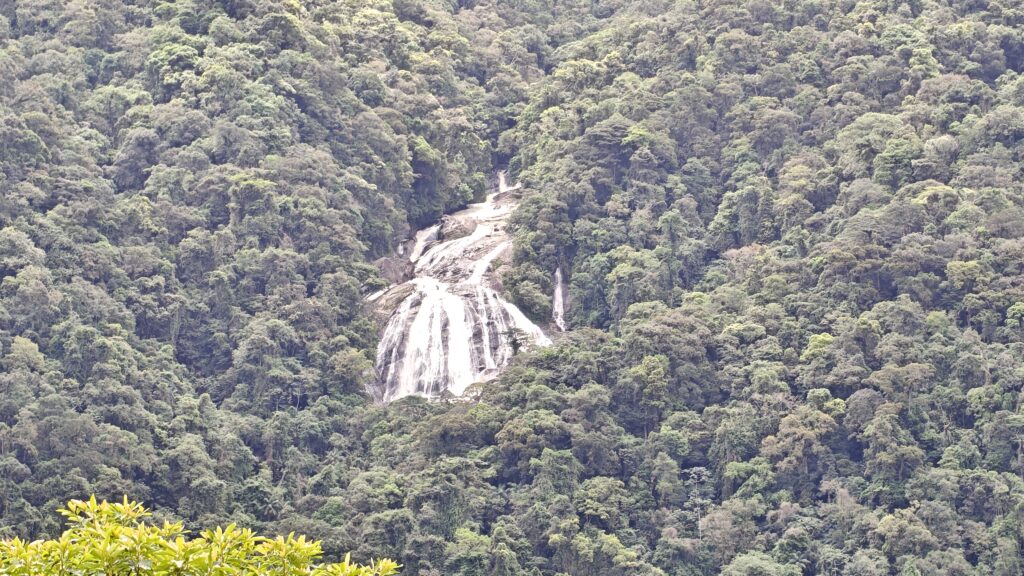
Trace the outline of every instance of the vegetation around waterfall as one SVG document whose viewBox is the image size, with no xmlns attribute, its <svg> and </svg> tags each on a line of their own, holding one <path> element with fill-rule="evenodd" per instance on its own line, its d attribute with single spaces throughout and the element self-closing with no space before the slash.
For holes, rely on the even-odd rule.
<svg viewBox="0 0 1024 576">
<path fill-rule="evenodd" d="M 122 503 L 97 502 L 93 497 L 87 501 L 72 500 L 60 512 L 70 526 L 58 539 L 27 542 L 19 539 L 0 541 L 0 573 L 9 576 L 100 574 L 107 576 L 132 576 L 141 574 L 176 575 L 236 575 L 257 574 L 331 576 L 394 576 L 399 567 L 391 560 L 379 560 L 365 566 L 351 563 L 347 556 L 342 563 L 316 564 L 322 552 L 319 544 L 291 534 L 270 539 L 256 536 L 249 530 L 232 525 L 203 531 L 196 539 L 185 539 L 187 532 L 181 523 L 165 523 L 161 526 L 148 525 L 145 520 L 149 513 L 139 504 L 124 499 Z"/>
<path fill-rule="evenodd" d="M 897 0 L 34 0 L 0 0 L 0 539 L 3 553 L 36 539 L 58 540 L 67 527 L 58 510 L 70 499 L 139 499 L 152 507 L 152 527 L 179 523 L 193 534 L 233 523 L 284 541 L 293 532 L 320 542 L 323 563 L 393 557 L 406 576 L 1020 575 L 1024 567 L 1024 11 L 1011 1 Z M 544 350 L 520 350 L 499 379 L 471 387 L 475 402 L 428 401 L 413 396 L 382 406 L 369 398 L 380 328 L 364 298 L 389 283 L 373 263 L 438 218 L 483 198 L 495 169 L 506 166 L 523 187 L 511 227 L 515 250 L 502 272 L 500 292 L 540 326 L 551 322 L 556 270 L 563 277 L 566 333 Z"/>
</svg>

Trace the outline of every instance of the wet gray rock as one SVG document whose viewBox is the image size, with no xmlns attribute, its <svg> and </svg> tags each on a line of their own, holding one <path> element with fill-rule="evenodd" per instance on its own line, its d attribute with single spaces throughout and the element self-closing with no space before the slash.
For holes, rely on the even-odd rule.
<svg viewBox="0 0 1024 576">
<path fill-rule="evenodd" d="M 460 218 L 453 216 L 447 215 L 441 218 L 440 238 L 446 241 L 454 240 L 472 234 L 476 229 L 478 224 L 475 220 L 468 218 Z"/>
<path fill-rule="evenodd" d="M 414 270 L 413 264 L 405 256 L 393 256 L 391 257 L 384 257 L 375 261 L 374 264 L 380 271 L 383 276 L 392 284 L 400 284 L 408 280 L 413 276 Z"/>
</svg>

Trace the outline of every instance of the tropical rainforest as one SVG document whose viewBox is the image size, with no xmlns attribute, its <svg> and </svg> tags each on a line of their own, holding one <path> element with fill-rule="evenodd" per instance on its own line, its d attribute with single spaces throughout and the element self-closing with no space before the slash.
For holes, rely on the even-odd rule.
<svg viewBox="0 0 1024 576">
<path fill-rule="evenodd" d="M 58 538 L 67 519 L 56 513 L 70 498 L 137 499 L 152 508 L 153 520 L 194 532 L 235 523 L 269 535 L 303 534 L 320 542 L 325 561 L 394 559 L 407 576 L 889 576 L 1024 575 L 1024 5 L 1002 0 L 0 0 L 0 539 Z M 502 167 L 523 185 L 503 289 L 528 316 L 550 319 L 556 268 L 568 279 L 568 328 L 550 347 L 522 350 L 499 378 L 474 386 L 467 398 L 406 398 L 384 405 L 369 396 L 380 325 L 364 298 L 389 283 L 374 264 L 418 229 L 486 194 Z"/>
</svg>

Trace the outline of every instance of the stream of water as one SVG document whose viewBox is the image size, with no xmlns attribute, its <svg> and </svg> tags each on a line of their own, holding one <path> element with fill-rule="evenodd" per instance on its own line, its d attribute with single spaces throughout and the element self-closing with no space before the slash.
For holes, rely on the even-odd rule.
<svg viewBox="0 0 1024 576">
<path fill-rule="evenodd" d="M 516 206 L 512 193 L 518 186 L 507 186 L 504 173 L 499 173 L 499 189 L 482 202 L 450 215 L 445 221 L 417 232 L 409 257 L 414 267 L 413 278 L 370 297 L 371 301 L 387 302 L 389 294 L 405 295 L 387 321 L 377 352 L 378 399 L 387 402 L 409 395 L 436 397 L 447 391 L 459 397 L 471 384 L 494 378 L 520 347 L 550 345 L 551 340 L 513 304 L 501 296 L 497 279 L 490 269 L 496 260 L 511 253 L 511 239 L 506 231 L 507 220 Z"/>
</svg>

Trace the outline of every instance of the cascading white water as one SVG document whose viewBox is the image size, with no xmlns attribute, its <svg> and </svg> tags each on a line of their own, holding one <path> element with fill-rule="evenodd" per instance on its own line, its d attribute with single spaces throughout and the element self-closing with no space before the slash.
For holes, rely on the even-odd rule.
<svg viewBox="0 0 1024 576">
<path fill-rule="evenodd" d="M 554 323 L 560 331 L 564 332 L 568 329 L 565 320 L 565 293 L 566 289 L 561 267 L 557 267 L 554 276 L 554 290 L 552 302 L 552 319 Z"/>
<path fill-rule="evenodd" d="M 378 398 L 386 402 L 410 395 L 435 397 L 446 391 L 459 396 L 473 383 L 492 378 L 509 363 L 518 347 L 530 345 L 548 346 L 551 340 L 514 305 L 503 298 L 494 288 L 495 281 L 490 271 L 491 264 L 512 247 L 505 223 L 516 205 L 508 193 L 520 186 L 507 186 L 504 173 L 499 173 L 499 191 L 488 196 L 485 201 L 453 214 L 448 218 L 470 232 L 462 237 L 445 239 L 442 225 L 434 225 L 417 233 L 408 259 L 414 264 L 414 279 L 371 296 L 373 301 L 386 300 L 388 292 L 405 290 L 409 292 L 389 318 L 378 348 L 376 366 L 379 383 Z"/>
</svg>

